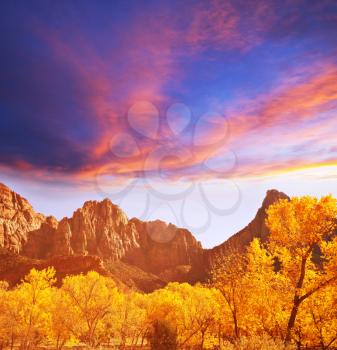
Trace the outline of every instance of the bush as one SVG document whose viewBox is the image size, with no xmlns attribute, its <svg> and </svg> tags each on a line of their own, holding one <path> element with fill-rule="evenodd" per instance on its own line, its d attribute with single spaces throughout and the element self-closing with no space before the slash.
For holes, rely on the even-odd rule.
<svg viewBox="0 0 337 350">
<path fill-rule="evenodd" d="M 152 350 L 177 350 L 177 335 L 176 331 L 167 321 L 163 320 L 155 320 L 152 325 L 152 330 L 149 335 L 149 341 Z"/>
</svg>

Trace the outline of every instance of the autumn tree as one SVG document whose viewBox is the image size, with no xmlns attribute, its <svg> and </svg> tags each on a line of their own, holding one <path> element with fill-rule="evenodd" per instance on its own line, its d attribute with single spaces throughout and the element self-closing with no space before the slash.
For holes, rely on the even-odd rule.
<svg viewBox="0 0 337 350">
<path fill-rule="evenodd" d="M 181 337 L 184 337 L 181 327 L 181 318 L 183 309 L 181 300 L 178 296 L 173 290 L 169 290 L 168 288 L 170 284 L 163 289 L 159 289 L 150 294 L 146 295 L 144 299 L 145 303 L 144 303 L 146 315 L 145 322 L 147 335 L 151 335 L 153 331 L 153 326 L 157 320 L 167 321 L 170 325 L 170 326 L 177 330 L 177 340 L 179 345 L 181 341 Z"/>
<path fill-rule="evenodd" d="M 267 225 L 270 230 L 270 240 L 269 249 L 277 258 L 280 265 L 281 273 L 288 279 L 290 291 L 293 295 L 286 329 L 285 342 L 289 343 L 291 339 L 299 308 L 304 301 L 335 281 L 337 277 L 336 270 L 336 258 L 337 240 L 332 238 L 336 228 L 337 205 L 336 200 L 331 196 L 326 196 L 319 199 L 308 196 L 302 197 L 294 197 L 289 201 L 285 199 L 271 205 L 267 211 L 268 216 L 266 221 Z M 313 258 L 313 254 L 317 248 L 321 253 L 320 264 L 314 263 Z"/>
<path fill-rule="evenodd" d="M 22 330 L 21 307 L 21 300 L 18 296 L 18 292 L 15 288 L 15 290 L 2 290 L 1 296 L 0 309 L 0 336 L 4 346 L 8 345 L 13 350 L 15 343 L 21 338 L 22 334 Z"/>
<path fill-rule="evenodd" d="M 230 316 L 232 320 L 234 337 L 238 338 L 240 334 L 240 318 L 242 314 L 242 308 L 245 297 L 245 281 L 244 277 L 246 272 L 247 262 L 245 254 L 233 250 L 224 255 L 217 257 L 212 270 L 212 275 L 211 279 L 212 285 L 220 291 L 230 312 Z"/>
<path fill-rule="evenodd" d="M 56 281 L 54 268 L 48 268 L 40 271 L 32 269 L 19 286 L 14 290 L 9 292 L 8 299 L 10 309 L 8 308 L 6 312 L 12 333 L 12 337 L 17 337 L 20 342 L 20 349 L 25 350 L 34 349 L 43 339 L 48 338 L 50 326 L 50 310 L 52 291 L 52 286 Z"/>
<path fill-rule="evenodd" d="M 73 325 L 72 332 L 79 339 L 93 348 L 98 347 L 101 343 L 110 339 L 113 334 L 111 318 L 115 311 L 116 304 L 120 301 L 120 294 L 117 289 L 115 283 L 110 279 L 100 275 L 96 272 L 92 271 L 85 275 L 69 276 L 63 280 L 62 291 L 69 297 L 71 304 L 71 311 L 74 315 L 76 321 Z"/>
<path fill-rule="evenodd" d="M 252 241 L 247 250 L 246 257 L 247 264 L 246 268 L 246 272 L 244 276 L 245 282 L 245 290 L 249 293 L 249 297 L 245 297 L 245 312 L 243 316 L 243 321 L 245 325 L 246 333 L 250 335 L 267 333 L 272 338 L 280 338 L 284 337 L 284 332 L 287 314 L 285 310 L 291 299 L 288 292 L 288 288 L 287 279 L 276 270 L 274 258 L 265 246 L 257 238 Z"/>
<path fill-rule="evenodd" d="M 75 321 L 72 327 L 72 333 L 76 335 L 78 339 L 84 342 L 93 348 L 97 348 L 102 342 L 107 342 L 113 335 L 112 323 L 111 318 L 116 311 L 116 304 L 120 302 L 121 296 L 114 282 L 109 278 L 100 275 L 96 272 L 92 271 L 85 275 L 69 276 L 64 279 L 62 286 L 62 290 L 70 301 L 70 305 L 69 314 Z"/>
<path fill-rule="evenodd" d="M 218 335 L 218 329 L 214 331 L 222 315 L 220 315 L 219 295 L 219 291 L 199 285 L 193 286 L 186 283 L 170 283 L 164 288 L 156 291 L 148 296 L 147 317 L 147 322 L 151 324 L 157 320 L 165 320 L 177 330 L 177 340 L 180 348 L 191 347 L 203 349 L 205 345 L 214 332 Z"/>
<path fill-rule="evenodd" d="M 327 350 L 336 344 L 337 340 L 337 289 L 335 285 L 331 285 L 317 292 L 315 298 L 310 298 L 305 302 L 303 304 L 303 311 L 299 322 L 302 327 L 303 333 L 303 338 L 310 346 L 319 345 L 322 350 Z"/>
<path fill-rule="evenodd" d="M 9 294 L 8 289 L 8 285 L 5 281 L 0 281 L 0 349 L 2 350 L 3 348 L 9 344 L 10 333 L 10 328 L 8 322 L 9 321 L 7 312 L 9 303 L 9 299 L 8 296 Z"/>
<path fill-rule="evenodd" d="M 55 289 L 51 300 L 52 302 L 50 310 L 51 314 L 51 324 L 50 335 L 55 345 L 56 350 L 61 350 L 70 339 L 76 339 L 76 332 L 75 332 L 77 321 L 77 316 L 73 311 L 73 305 L 72 300 L 69 295 L 65 293 L 63 289 Z"/>
<path fill-rule="evenodd" d="M 147 335 L 147 331 L 149 327 L 146 322 L 146 314 L 144 302 L 144 297 L 142 294 L 131 291 L 121 294 L 120 302 L 116 304 L 115 312 L 112 318 L 116 335 L 120 340 L 120 346 L 123 350 L 126 346 L 128 341 L 131 346 L 135 346 L 140 342 L 144 341 Z"/>
<path fill-rule="evenodd" d="M 200 285 L 191 286 L 190 284 L 185 283 L 181 284 L 175 283 L 170 283 L 166 288 L 167 291 L 172 293 L 179 306 L 179 312 L 176 320 L 179 337 L 179 344 L 181 347 L 186 346 L 196 346 L 200 349 L 203 349 L 205 344 L 214 331 L 214 327 L 217 325 L 220 318 L 220 310 L 219 299 L 217 290 Z"/>
</svg>

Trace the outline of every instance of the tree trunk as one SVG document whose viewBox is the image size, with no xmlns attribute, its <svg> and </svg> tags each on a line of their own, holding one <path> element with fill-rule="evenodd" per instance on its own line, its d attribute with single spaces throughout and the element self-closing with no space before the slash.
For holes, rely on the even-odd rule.
<svg viewBox="0 0 337 350">
<path fill-rule="evenodd" d="M 306 272 L 306 263 L 309 256 L 313 248 L 312 246 L 311 246 L 303 257 L 301 263 L 300 273 L 298 281 L 296 285 L 296 288 L 291 313 L 288 322 L 285 340 L 285 344 L 289 344 L 291 340 L 291 333 L 293 328 L 295 324 L 296 318 L 298 311 L 299 306 L 302 300 L 299 295 L 299 290 L 301 290 L 303 286 L 305 276 Z"/>
<path fill-rule="evenodd" d="M 11 345 L 10 349 L 13 350 L 14 346 L 14 335 L 12 332 L 11 339 Z"/>
<path fill-rule="evenodd" d="M 202 333 L 202 337 L 200 346 L 200 350 L 203 350 L 204 346 L 204 342 L 205 334 L 206 331 L 202 330 L 201 333 Z"/>
<path fill-rule="evenodd" d="M 293 327 L 294 327 L 298 311 L 298 306 L 299 308 L 300 302 L 298 296 L 295 296 L 293 305 L 290 316 L 288 322 L 285 340 L 286 345 L 287 344 L 289 344 L 291 339 L 291 334 Z"/>
<path fill-rule="evenodd" d="M 219 324 L 218 331 L 218 343 L 219 349 L 221 346 L 221 342 L 222 336 L 221 331 L 221 327 Z"/>
<path fill-rule="evenodd" d="M 236 312 L 236 310 L 234 310 L 233 315 L 234 327 L 235 333 L 235 337 L 238 338 L 239 338 L 239 330 L 237 317 Z"/>
</svg>

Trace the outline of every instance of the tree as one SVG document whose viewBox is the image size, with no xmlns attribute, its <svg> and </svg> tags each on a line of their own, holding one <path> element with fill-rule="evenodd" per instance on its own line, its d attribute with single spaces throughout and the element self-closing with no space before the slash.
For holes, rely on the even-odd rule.
<svg viewBox="0 0 337 350">
<path fill-rule="evenodd" d="M 72 326 L 72 333 L 79 339 L 93 348 L 97 348 L 102 342 L 110 340 L 114 332 L 111 320 L 117 307 L 116 306 L 121 300 L 121 296 L 114 282 L 109 278 L 100 275 L 96 272 L 92 271 L 85 275 L 69 276 L 64 279 L 62 287 L 62 291 L 69 297 L 70 303 L 70 308 L 69 312 L 72 318 L 76 320 Z M 68 317 L 66 313 L 65 317 Z"/>
<path fill-rule="evenodd" d="M 150 294 L 145 296 L 145 308 L 146 314 L 145 323 L 148 336 L 153 333 L 153 325 L 159 320 L 164 320 L 168 322 L 170 326 L 177 330 L 177 340 L 180 344 L 180 339 L 182 334 L 181 329 L 178 325 L 181 325 L 182 304 L 181 300 L 176 293 L 168 289 L 169 285 L 163 289 L 159 289 Z M 148 337 L 149 342 L 152 337 Z"/>
<path fill-rule="evenodd" d="M 310 322 L 308 328 L 307 326 L 306 338 L 315 341 L 314 345 L 319 344 L 322 350 L 327 350 L 337 342 L 337 299 L 336 292 L 337 294 L 336 286 L 328 286 L 328 287 L 318 292 L 317 297 L 309 299 L 305 308 Z"/>
<path fill-rule="evenodd" d="M 336 199 L 331 196 L 326 196 L 319 199 L 308 196 L 302 197 L 295 197 L 290 200 L 281 200 L 270 206 L 267 212 L 268 217 L 266 221 L 267 225 L 270 230 L 270 240 L 269 249 L 277 258 L 280 264 L 281 272 L 288 280 L 293 296 L 288 319 L 285 340 L 286 344 L 290 342 L 300 305 L 308 298 L 333 282 L 337 279 L 336 268 L 336 259 L 335 255 L 337 244 L 337 240 L 331 240 L 336 227 L 336 222 L 337 210 Z M 313 254 L 316 249 L 320 249 L 322 253 L 320 265 L 313 263 Z"/>
<path fill-rule="evenodd" d="M 245 289 L 250 295 L 245 300 L 245 313 L 243 317 L 243 321 L 248 334 L 250 335 L 266 333 L 273 338 L 279 338 L 284 336 L 284 332 L 286 320 L 286 307 L 289 303 L 291 299 L 287 290 L 288 285 L 286 278 L 276 270 L 274 258 L 267 249 L 265 245 L 262 245 L 259 239 L 255 238 L 248 247 L 246 256 L 247 262 L 246 272 L 244 276 L 245 280 Z"/>
<path fill-rule="evenodd" d="M 175 317 L 178 334 L 179 347 L 188 346 L 198 346 L 198 348 L 203 349 L 205 344 L 213 331 L 220 318 L 219 292 L 214 289 L 199 285 L 192 286 L 186 283 L 181 284 L 177 283 L 170 283 L 165 289 L 173 295 L 173 299 L 178 303 L 178 313 Z M 217 329 L 215 333 L 219 333 Z"/>
<path fill-rule="evenodd" d="M 177 350 L 177 336 L 176 331 L 168 321 L 164 320 L 155 320 L 152 325 L 152 329 L 149 335 L 149 341 L 152 350 Z"/>
<path fill-rule="evenodd" d="M 170 283 L 164 288 L 156 291 L 148 296 L 147 315 L 147 323 L 151 325 L 157 320 L 166 320 L 177 332 L 177 341 L 179 348 L 188 347 L 195 347 L 203 349 L 205 345 L 214 334 L 218 335 L 218 327 L 215 332 L 215 326 L 219 324 L 220 317 L 219 292 L 214 289 L 199 285 L 193 286 L 187 283 Z"/>
<path fill-rule="evenodd" d="M 10 337 L 10 332 L 9 321 L 7 311 L 9 306 L 8 289 L 8 283 L 0 281 L 0 349 L 2 350 L 7 344 L 8 346 L 8 341 Z"/>
<path fill-rule="evenodd" d="M 212 270 L 212 274 L 211 281 L 212 285 L 220 291 L 225 301 L 227 306 L 230 311 L 230 315 L 232 319 L 234 337 L 238 338 L 240 334 L 240 321 L 242 305 L 243 305 L 245 297 L 245 276 L 247 264 L 246 256 L 243 254 L 233 250 L 226 255 L 217 257 L 215 264 Z"/>
<path fill-rule="evenodd" d="M 52 291 L 52 286 L 56 281 L 54 268 L 49 268 L 39 271 L 33 268 L 19 286 L 15 290 L 10 292 L 9 299 L 11 310 L 6 310 L 12 330 L 12 337 L 16 336 L 20 341 L 20 349 L 25 350 L 33 349 L 44 339 L 48 337 L 50 328 L 50 311 Z"/>
<path fill-rule="evenodd" d="M 56 289 L 53 294 L 52 298 L 51 313 L 51 337 L 55 344 L 56 350 L 61 350 L 64 346 L 70 339 L 75 337 L 76 333 L 74 330 L 77 320 L 74 314 L 72 301 L 68 295 L 61 289 Z"/>
<path fill-rule="evenodd" d="M 118 305 L 114 314 L 114 321 L 116 331 L 116 335 L 120 340 L 122 350 L 126 347 L 127 339 L 132 346 L 135 345 L 144 338 L 145 338 L 147 329 L 146 319 L 146 315 L 145 306 L 143 302 L 144 296 L 139 293 L 129 291 L 122 294 L 121 297 L 121 301 Z"/>
</svg>

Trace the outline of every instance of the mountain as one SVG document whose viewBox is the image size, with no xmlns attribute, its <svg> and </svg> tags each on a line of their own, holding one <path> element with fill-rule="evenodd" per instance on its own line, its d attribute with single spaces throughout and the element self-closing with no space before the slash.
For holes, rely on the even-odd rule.
<svg viewBox="0 0 337 350">
<path fill-rule="evenodd" d="M 201 245 L 189 231 L 158 220 L 147 222 L 134 218 L 130 220 L 121 209 L 109 200 L 85 202 L 82 208 L 77 209 L 70 218 L 63 218 L 60 222 L 51 216 L 47 217 L 34 211 L 27 200 L 4 185 L 0 183 L 0 279 L 6 279 L 12 284 L 17 283 L 32 267 L 41 268 L 51 265 L 55 267 L 60 278 L 67 274 L 74 274 L 92 269 L 112 277 L 120 284 L 139 289 L 147 292 L 163 286 L 170 281 L 193 282 L 205 280 L 214 257 L 220 254 L 224 254 L 233 248 L 244 249 L 255 236 L 265 239 L 269 234 L 264 222 L 266 216 L 265 211 L 268 206 L 281 198 L 289 198 L 284 194 L 275 190 L 268 191 L 265 199 L 255 218 L 249 225 L 222 244 L 212 249 L 203 249 Z"/>
<path fill-rule="evenodd" d="M 8 187 L 0 183 L 0 247 L 4 247 L 16 253 L 20 253 L 25 243 L 31 234 L 37 234 L 33 232 L 39 231 L 44 223 L 47 222 L 47 218 L 42 215 L 35 212 L 27 200 L 8 188 Z"/>
<path fill-rule="evenodd" d="M 256 215 L 252 221 L 248 225 L 225 241 L 225 242 L 211 249 L 207 250 L 205 254 L 206 256 L 205 260 L 207 265 L 212 265 L 212 261 L 214 257 L 219 255 L 223 255 L 232 251 L 244 251 L 244 250 L 254 238 L 259 238 L 263 243 L 268 239 L 269 231 L 267 227 L 265 222 L 267 217 L 266 211 L 270 205 L 276 202 L 281 199 L 290 199 L 287 195 L 274 189 L 272 190 L 268 190 L 264 199 L 262 205 L 258 210 Z"/>
</svg>

